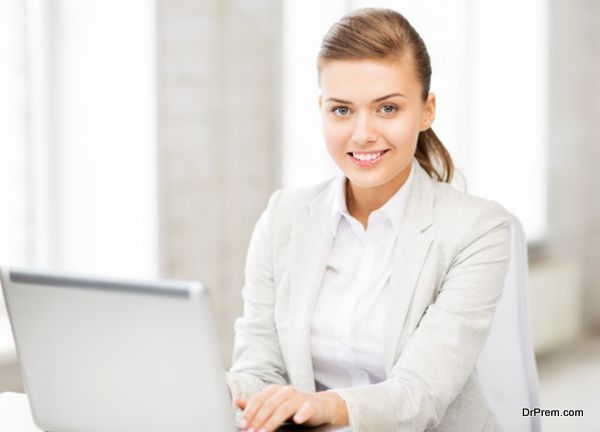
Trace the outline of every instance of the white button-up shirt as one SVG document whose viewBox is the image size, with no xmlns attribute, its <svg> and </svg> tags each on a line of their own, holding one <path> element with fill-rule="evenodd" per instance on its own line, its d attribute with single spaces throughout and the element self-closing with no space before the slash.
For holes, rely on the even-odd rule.
<svg viewBox="0 0 600 432">
<path fill-rule="evenodd" d="M 370 213 L 366 231 L 360 222 L 348 213 L 345 197 L 346 177 L 341 173 L 335 180 L 337 184 L 330 221 L 334 239 L 331 253 L 313 315 L 311 327 L 311 344 L 313 368 L 317 391 L 377 383 L 386 380 L 383 347 L 383 323 L 388 295 L 393 256 L 397 238 L 398 229 L 401 222 L 417 162 L 413 159 L 411 172 L 406 182 L 383 206 Z"/>
</svg>

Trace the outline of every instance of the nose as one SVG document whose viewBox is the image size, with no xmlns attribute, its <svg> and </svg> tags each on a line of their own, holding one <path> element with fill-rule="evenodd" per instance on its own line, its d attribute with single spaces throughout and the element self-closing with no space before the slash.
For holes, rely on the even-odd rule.
<svg viewBox="0 0 600 432">
<path fill-rule="evenodd" d="M 373 142 L 377 141 L 378 137 L 378 132 L 376 128 L 375 121 L 371 118 L 369 113 L 359 113 L 356 117 L 352 138 L 353 142 L 359 145 L 364 145 Z"/>
</svg>

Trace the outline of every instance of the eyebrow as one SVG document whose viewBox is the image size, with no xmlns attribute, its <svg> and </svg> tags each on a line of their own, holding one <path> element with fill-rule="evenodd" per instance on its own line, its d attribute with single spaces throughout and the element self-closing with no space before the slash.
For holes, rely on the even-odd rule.
<svg viewBox="0 0 600 432">
<path fill-rule="evenodd" d="M 391 97 L 398 96 L 406 98 L 408 97 L 403 94 L 399 93 L 393 93 L 386 95 L 373 100 L 372 102 L 378 102 L 386 99 Z M 336 98 L 330 98 L 326 99 L 326 102 L 330 101 L 347 104 L 352 104 L 352 102 Z"/>
</svg>

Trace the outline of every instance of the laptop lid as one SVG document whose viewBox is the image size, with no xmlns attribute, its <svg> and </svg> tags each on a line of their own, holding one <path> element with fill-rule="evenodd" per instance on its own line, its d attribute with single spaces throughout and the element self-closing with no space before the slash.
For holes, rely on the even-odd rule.
<svg viewBox="0 0 600 432">
<path fill-rule="evenodd" d="M 236 431 L 226 386 L 216 329 L 208 291 L 199 283 L 175 281 L 135 281 L 22 269 L 2 268 L 0 277 L 18 354 L 24 384 L 36 424 L 45 431 L 62 432 L 96 431 L 100 432 L 161 431 L 172 430 L 180 432 L 205 430 Z"/>
</svg>

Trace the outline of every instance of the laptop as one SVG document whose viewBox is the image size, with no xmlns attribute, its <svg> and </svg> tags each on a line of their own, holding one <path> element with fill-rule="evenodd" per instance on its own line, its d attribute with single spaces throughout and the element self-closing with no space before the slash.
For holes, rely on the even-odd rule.
<svg viewBox="0 0 600 432">
<path fill-rule="evenodd" d="M 23 382 L 36 426 L 47 432 L 122 432 L 141 431 L 148 432 L 213 430 L 218 431 L 238 431 L 225 380 L 223 364 L 209 292 L 204 286 L 196 282 L 164 280 L 149 282 L 5 267 L 0 269 L 0 278 L 17 350 Z M 327 426 L 311 428 L 287 424 L 279 430 L 343 431 L 351 429 Z"/>
</svg>

